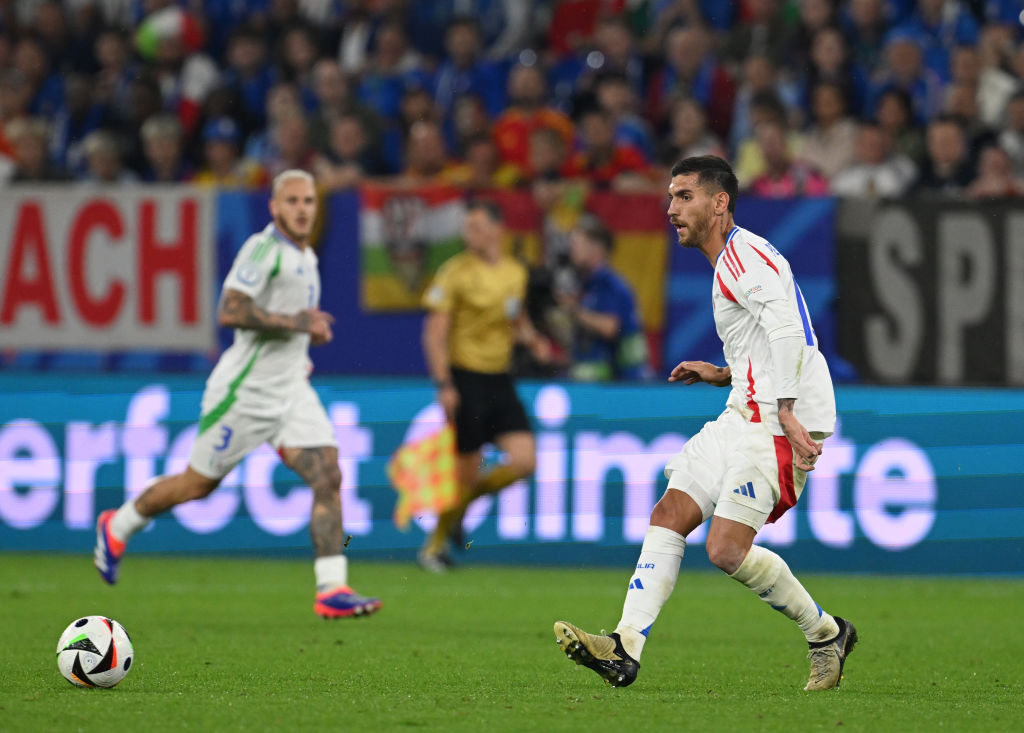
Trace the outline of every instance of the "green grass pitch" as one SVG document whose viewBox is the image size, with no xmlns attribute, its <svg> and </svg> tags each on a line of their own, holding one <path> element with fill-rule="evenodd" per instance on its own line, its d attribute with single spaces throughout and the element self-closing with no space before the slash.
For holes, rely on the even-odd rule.
<svg viewBox="0 0 1024 733">
<path fill-rule="evenodd" d="M 562 617 L 593 631 L 616 624 L 629 570 L 476 567 L 437 578 L 410 565 L 352 562 L 352 583 L 359 591 L 383 597 L 383 611 L 369 619 L 325 621 L 312 614 L 312 563 L 292 560 L 129 556 L 117 588 L 103 586 L 86 556 L 0 554 L 0 597 L 4 634 L 0 682 L 0 731 L 112 730 L 275 731 L 335 730 L 342 731 L 750 731 L 862 730 L 879 731 L 1024 730 L 1024 580 L 806 576 L 804 582 L 823 605 L 854 620 L 862 636 L 839 691 L 805 694 L 806 650 L 800 631 L 726 576 L 683 570 L 675 593 L 653 630 L 636 684 L 613 690 L 591 672 L 568 661 L 553 642 L 552 623 Z M 136 647 L 137 663 L 121 686 L 110 690 L 73 688 L 58 674 L 53 651 L 64 626 L 85 614 L 106 614 L 125 624 Z"/>
</svg>

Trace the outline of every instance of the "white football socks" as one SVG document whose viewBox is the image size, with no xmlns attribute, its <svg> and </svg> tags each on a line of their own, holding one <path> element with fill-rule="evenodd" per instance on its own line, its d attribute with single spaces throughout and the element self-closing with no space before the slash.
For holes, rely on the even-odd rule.
<svg viewBox="0 0 1024 733">
<path fill-rule="evenodd" d="M 833 617 L 822 610 L 795 577 L 783 559 L 772 551 L 757 545 L 753 545 L 741 565 L 731 576 L 749 588 L 773 608 L 796 622 L 809 642 L 825 641 L 834 637 L 839 633 L 839 628 Z"/>
<path fill-rule="evenodd" d="M 635 660 L 639 660 L 650 629 L 662 608 L 674 589 L 685 548 L 685 538 L 674 530 L 652 525 L 647 531 L 627 593 L 620 622 L 615 630 L 619 635 L 626 653 Z"/>
<path fill-rule="evenodd" d="M 314 565 L 317 591 L 324 591 L 339 587 L 348 586 L 347 573 L 347 557 L 341 554 L 316 558 Z"/>
<path fill-rule="evenodd" d="M 115 513 L 110 522 L 110 530 L 114 537 L 123 542 L 127 542 L 132 536 L 145 528 L 152 519 L 139 513 L 135 506 L 135 499 L 129 499 Z"/>
</svg>

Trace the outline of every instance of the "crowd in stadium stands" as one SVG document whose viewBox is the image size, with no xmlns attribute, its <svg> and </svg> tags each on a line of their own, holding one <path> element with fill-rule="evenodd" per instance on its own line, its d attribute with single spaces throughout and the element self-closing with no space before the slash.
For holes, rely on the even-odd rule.
<svg viewBox="0 0 1024 733">
<path fill-rule="evenodd" d="M 23 0 L 0 4 L 0 183 L 73 181 L 97 184 L 188 181 L 213 186 L 261 186 L 284 168 L 306 168 L 328 189 L 349 189 L 369 177 L 411 185 L 440 181 L 477 189 L 548 186 L 573 178 L 621 191 L 662 191 L 670 164 L 684 156 L 714 152 L 733 161 L 743 190 L 767 197 L 826 195 L 891 196 L 919 192 L 980 198 L 1024 195 L 1024 17 L 1018 0 L 252 0 Z"/>
</svg>

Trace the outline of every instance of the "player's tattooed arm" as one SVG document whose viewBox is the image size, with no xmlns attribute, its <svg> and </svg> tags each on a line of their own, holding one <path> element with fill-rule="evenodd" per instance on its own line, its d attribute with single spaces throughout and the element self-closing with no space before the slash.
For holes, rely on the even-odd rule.
<svg viewBox="0 0 1024 733">
<path fill-rule="evenodd" d="M 312 329 L 313 315 L 308 309 L 292 315 L 269 312 L 256 306 L 251 297 L 237 290 L 227 289 L 224 293 L 219 307 L 218 318 L 219 325 L 226 327 L 280 332 L 287 331 L 308 332 Z"/>
<path fill-rule="evenodd" d="M 780 398 L 777 400 L 778 410 L 779 413 L 787 413 L 792 414 L 795 406 L 795 398 Z"/>
</svg>

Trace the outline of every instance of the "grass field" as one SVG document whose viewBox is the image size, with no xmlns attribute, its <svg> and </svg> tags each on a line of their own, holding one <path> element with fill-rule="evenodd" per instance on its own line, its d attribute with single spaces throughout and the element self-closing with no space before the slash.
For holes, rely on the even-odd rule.
<svg viewBox="0 0 1024 733">
<path fill-rule="evenodd" d="M 312 615 L 311 563 L 285 560 L 129 557 L 117 588 L 106 588 L 85 556 L 0 554 L 0 609 L 6 631 L 0 668 L 0 731 L 190 730 L 487 731 L 760 731 L 851 730 L 899 731 L 1024 730 L 1024 581 L 812 576 L 803 580 L 823 606 L 854 619 L 862 637 L 839 691 L 803 693 L 807 670 L 803 638 L 793 625 L 723 575 L 684 572 L 650 639 L 637 683 L 627 689 L 611 689 L 593 673 L 566 660 L 553 641 L 552 623 L 561 617 L 593 630 L 615 626 L 628 577 L 622 570 L 528 569 L 483 566 L 435 578 L 407 565 L 353 563 L 353 586 L 384 598 L 384 610 L 370 619 L 327 622 Z M 57 638 L 69 622 L 84 614 L 106 614 L 122 622 L 132 635 L 138 661 L 125 681 L 113 690 L 72 688 L 59 674 L 53 656 Z"/>
</svg>

